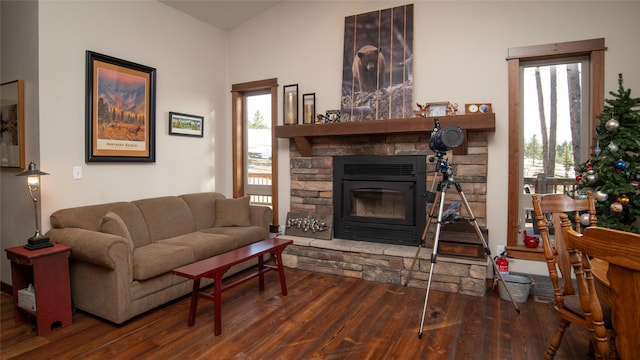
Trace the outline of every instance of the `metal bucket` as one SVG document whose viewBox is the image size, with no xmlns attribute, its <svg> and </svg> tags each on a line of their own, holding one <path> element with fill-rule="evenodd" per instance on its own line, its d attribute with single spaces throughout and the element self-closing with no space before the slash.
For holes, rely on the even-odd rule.
<svg viewBox="0 0 640 360">
<path fill-rule="evenodd" d="M 523 303 L 527 302 L 530 292 L 533 281 L 532 279 L 522 276 L 505 274 L 503 276 L 504 282 L 512 297 L 515 302 Z M 511 301 L 511 300 L 501 280 L 498 283 L 499 290 L 499 294 L 500 298 L 507 301 Z"/>
</svg>

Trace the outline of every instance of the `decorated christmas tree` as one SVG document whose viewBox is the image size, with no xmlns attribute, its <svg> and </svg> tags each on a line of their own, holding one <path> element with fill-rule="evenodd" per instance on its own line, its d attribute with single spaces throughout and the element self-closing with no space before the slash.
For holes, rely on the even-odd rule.
<svg viewBox="0 0 640 360">
<path fill-rule="evenodd" d="M 596 206 L 598 226 L 634 232 L 639 232 L 637 220 L 640 215 L 640 98 L 631 98 L 631 90 L 623 88 L 623 76 L 619 73 L 619 86 L 618 91 L 609 93 L 613 98 L 605 100 L 605 105 L 602 113 L 597 116 L 599 122 L 595 130 L 596 134 L 592 148 L 592 158 L 585 163 L 580 165 L 577 172 L 578 189 L 581 194 L 586 194 L 586 190 L 592 190 L 596 201 Z"/>
</svg>

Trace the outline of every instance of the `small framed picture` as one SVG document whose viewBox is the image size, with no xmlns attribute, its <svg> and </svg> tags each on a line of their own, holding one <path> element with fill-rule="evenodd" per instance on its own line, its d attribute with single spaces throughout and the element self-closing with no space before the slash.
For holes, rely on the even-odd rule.
<svg viewBox="0 0 640 360">
<path fill-rule="evenodd" d="M 448 100 L 447 102 L 437 102 L 427 103 L 426 106 L 427 104 L 426 116 L 431 117 L 442 116 L 446 116 L 447 114 L 447 108 L 449 104 Z"/>
<path fill-rule="evenodd" d="M 335 123 L 340 122 L 340 110 L 327 110 L 326 113 L 325 118 L 325 122 L 330 123 Z"/>
<path fill-rule="evenodd" d="M 203 137 L 203 129 L 204 117 L 202 116 L 190 115 L 181 113 L 173 112 L 169 112 L 169 135 L 175 135 L 197 137 Z"/>
</svg>

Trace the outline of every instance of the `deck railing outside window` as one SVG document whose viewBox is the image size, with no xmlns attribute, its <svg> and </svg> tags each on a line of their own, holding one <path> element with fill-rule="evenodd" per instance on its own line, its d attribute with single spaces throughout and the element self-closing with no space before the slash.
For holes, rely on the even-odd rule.
<svg viewBox="0 0 640 360">
<path fill-rule="evenodd" d="M 248 176 L 248 184 L 247 191 L 251 193 L 247 194 L 250 196 L 250 204 L 257 205 L 272 206 L 272 196 L 270 195 L 272 180 L 272 174 L 267 174 L 249 173 Z M 264 186 L 265 192 L 258 191 L 262 188 L 261 185 Z"/>
</svg>

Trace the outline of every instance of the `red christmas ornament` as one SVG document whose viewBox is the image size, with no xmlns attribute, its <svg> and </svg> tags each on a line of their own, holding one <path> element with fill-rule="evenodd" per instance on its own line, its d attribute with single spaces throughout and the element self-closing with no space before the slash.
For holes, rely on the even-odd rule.
<svg viewBox="0 0 640 360">
<path fill-rule="evenodd" d="M 577 179 L 575 180 L 579 183 L 581 182 L 583 177 L 582 174 L 577 174 L 575 179 Z"/>
</svg>

